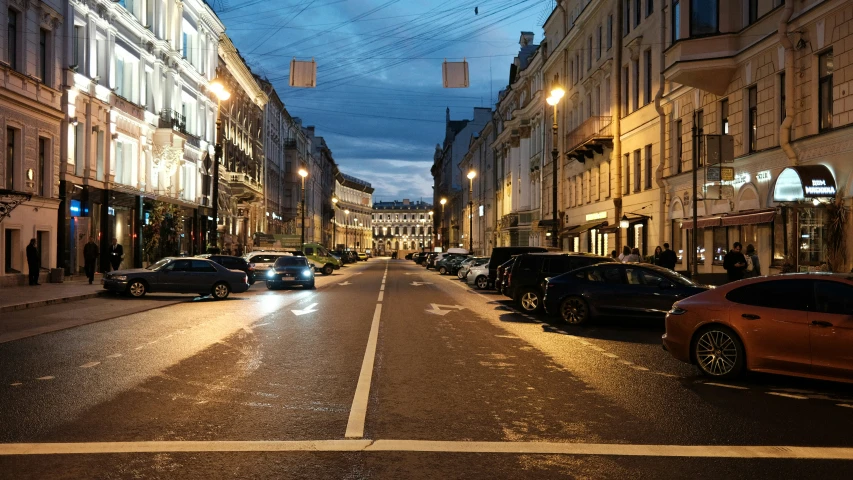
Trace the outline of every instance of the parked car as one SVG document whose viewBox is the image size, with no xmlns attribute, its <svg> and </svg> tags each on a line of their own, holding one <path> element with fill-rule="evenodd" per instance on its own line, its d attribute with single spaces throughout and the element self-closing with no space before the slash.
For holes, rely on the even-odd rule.
<svg viewBox="0 0 853 480">
<path fill-rule="evenodd" d="M 676 359 L 697 365 L 702 374 L 718 378 L 733 378 L 746 370 L 848 382 L 853 382 L 853 359 L 850 354 L 853 349 L 853 277 L 849 274 L 810 273 L 758 277 L 731 283 L 677 302 L 666 317 L 666 332 L 662 338 L 664 347 Z"/>
<path fill-rule="evenodd" d="M 509 271 L 505 275 L 503 294 L 513 299 L 523 311 L 534 312 L 541 309 L 548 279 L 576 269 L 591 265 L 615 261 L 610 257 L 584 253 L 533 253 L 517 255 Z"/>
<path fill-rule="evenodd" d="M 488 279 L 488 285 L 497 287 L 496 282 L 497 268 L 509 260 L 512 256 L 524 253 L 545 252 L 548 250 L 542 247 L 495 247 L 492 251 L 489 262 L 490 268 Z"/>
<path fill-rule="evenodd" d="M 415 252 L 412 258 L 415 262 L 415 263 L 422 266 L 427 259 L 430 253 L 431 252 Z"/>
<path fill-rule="evenodd" d="M 695 284 L 690 280 L 668 269 L 648 264 L 630 263 L 604 263 L 571 271 L 550 279 L 546 288 L 544 303 L 547 313 L 560 315 L 565 322 L 574 325 L 586 324 L 600 316 L 621 316 L 633 318 L 663 318 L 676 301 L 705 291 L 712 287 Z"/>
<path fill-rule="evenodd" d="M 421 265 L 424 265 L 426 269 L 429 269 L 434 267 L 435 266 L 436 258 L 438 257 L 439 253 L 435 252 L 431 252 L 421 261 Z"/>
<path fill-rule="evenodd" d="M 231 292 L 238 293 L 244 292 L 249 289 L 248 276 L 244 271 L 232 270 L 208 259 L 194 258 L 167 257 L 145 268 L 119 270 L 103 274 L 102 282 L 104 289 L 119 293 L 126 293 L 133 297 L 139 298 L 150 292 L 187 293 L 204 296 L 211 295 L 218 300 L 227 298 Z"/>
<path fill-rule="evenodd" d="M 364 252 L 357 252 L 357 256 L 360 262 L 361 261 L 367 261 L 368 259 L 368 255 Z"/>
<path fill-rule="evenodd" d="M 467 284 L 481 290 L 487 288 L 488 284 L 489 264 L 488 262 L 470 268 L 466 280 Z"/>
<path fill-rule="evenodd" d="M 499 266 L 496 270 L 496 276 L 492 283 L 498 292 L 498 293 L 502 293 L 505 285 L 504 282 L 504 278 L 507 269 L 511 267 L 512 263 L 514 263 L 516 255 L 512 257 Z"/>
<path fill-rule="evenodd" d="M 437 257 L 435 264 L 435 269 L 442 275 L 451 273 L 451 268 L 454 262 L 463 260 L 468 257 L 467 253 L 465 254 L 451 253 L 447 253 L 440 257 L 441 258 Z"/>
<path fill-rule="evenodd" d="M 338 258 L 342 265 L 346 265 L 347 264 L 352 263 L 349 255 L 347 251 L 343 250 L 337 250 L 330 252 L 337 258 Z"/>
<path fill-rule="evenodd" d="M 295 256 L 292 252 L 278 251 L 256 251 L 245 255 L 244 254 L 243 259 L 250 263 L 254 264 L 255 276 L 259 278 L 265 278 L 266 273 L 274 264 L 277 259 L 283 256 Z"/>
<path fill-rule="evenodd" d="M 406 254 L 404 258 L 407 260 L 413 260 L 413 256 L 415 255 L 415 252 L 411 252 L 407 254 Z"/>
<path fill-rule="evenodd" d="M 231 270 L 240 270 L 247 274 L 249 286 L 255 283 L 255 265 L 245 260 L 244 258 L 235 256 L 213 254 L 211 255 L 199 256 L 196 258 L 205 258 L 215 262 Z"/>
<path fill-rule="evenodd" d="M 480 266 L 486 263 L 488 263 L 489 259 L 488 257 L 471 257 L 460 265 L 460 268 L 457 272 L 457 277 L 463 280 L 467 280 L 467 277 L 470 271 L 473 267 Z"/>
<path fill-rule="evenodd" d="M 314 267 L 306 257 L 293 256 L 291 257 L 281 257 L 276 260 L 273 267 L 266 272 L 266 285 L 268 289 L 272 290 L 280 287 L 298 285 L 309 289 L 315 289 Z"/>
</svg>

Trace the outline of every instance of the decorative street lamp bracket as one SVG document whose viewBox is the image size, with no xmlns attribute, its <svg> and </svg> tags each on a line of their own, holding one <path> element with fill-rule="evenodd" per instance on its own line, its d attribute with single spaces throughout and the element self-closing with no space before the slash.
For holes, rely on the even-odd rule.
<svg viewBox="0 0 853 480">
<path fill-rule="evenodd" d="M 9 216 L 14 209 L 23 202 L 28 201 L 32 198 L 32 194 L 5 189 L 0 189 L 0 223 L 8 216 Z"/>
</svg>

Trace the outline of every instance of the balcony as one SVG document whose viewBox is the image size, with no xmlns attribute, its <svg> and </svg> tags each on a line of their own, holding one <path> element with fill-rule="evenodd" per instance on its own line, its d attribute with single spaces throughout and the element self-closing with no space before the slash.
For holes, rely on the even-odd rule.
<svg viewBox="0 0 853 480">
<path fill-rule="evenodd" d="M 518 227 L 519 223 L 519 215 L 515 213 L 511 214 L 505 215 L 500 219 L 500 228 L 503 229 Z"/>
<path fill-rule="evenodd" d="M 166 109 L 161 111 L 161 112 L 158 124 L 158 128 L 163 128 L 161 129 L 169 128 L 184 135 L 187 135 L 185 116 L 174 110 Z"/>
<path fill-rule="evenodd" d="M 681 40 L 665 51 L 665 69 L 664 73 L 666 80 L 723 96 L 725 95 L 732 78 L 737 69 L 736 56 L 740 49 L 740 39 L 738 34 L 730 33 L 704 37 Z"/>
<path fill-rule="evenodd" d="M 259 182 L 253 179 L 250 175 L 242 173 L 229 173 L 228 178 L 232 193 L 232 197 L 237 199 L 242 202 L 250 202 L 261 201 L 263 198 L 263 185 Z"/>
<path fill-rule="evenodd" d="M 613 137 L 611 129 L 612 116 L 593 116 L 584 121 L 579 127 L 570 132 L 566 136 L 566 153 L 569 158 L 573 158 L 583 164 L 587 158 L 593 158 L 595 153 L 602 154 L 604 147 L 612 147 Z"/>
<path fill-rule="evenodd" d="M 289 149 L 296 149 L 297 147 L 297 141 L 294 139 L 288 139 L 284 140 L 284 148 Z"/>
</svg>

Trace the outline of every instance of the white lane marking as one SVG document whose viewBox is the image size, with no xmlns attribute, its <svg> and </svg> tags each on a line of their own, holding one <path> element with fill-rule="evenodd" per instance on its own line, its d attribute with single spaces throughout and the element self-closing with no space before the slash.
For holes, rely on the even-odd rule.
<svg viewBox="0 0 853 480">
<path fill-rule="evenodd" d="M 292 310 L 292 311 L 295 315 L 299 316 L 310 313 L 312 313 L 318 311 L 313 308 L 319 304 L 317 303 L 312 303 L 312 304 L 305 308 L 306 309 L 296 310 Z"/>
<path fill-rule="evenodd" d="M 822 447 L 773 445 L 762 446 L 610 444 L 546 442 L 427 441 L 421 440 L 315 440 L 311 441 L 178 441 L 39 443 L 20 443 L 0 444 L 0 455 L 59 455 L 82 454 L 221 452 L 284 452 L 307 451 L 342 452 L 411 452 L 525 454 L 624 456 L 705 458 L 741 458 L 853 460 L 853 447 Z"/>
<path fill-rule="evenodd" d="M 726 384 L 710 382 L 705 382 L 702 384 L 707 385 L 714 386 L 733 389 L 742 390 L 750 390 L 748 389 L 750 388 L 741 386 Z"/>
<path fill-rule="evenodd" d="M 382 305 L 377 303 L 369 335 L 364 358 L 355 393 L 352 406 L 350 413 L 346 430 L 345 437 L 350 438 L 361 438 L 364 434 L 364 428 L 369 398 L 369 394 L 377 346 L 379 325 L 380 321 Z"/>
<path fill-rule="evenodd" d="M 11 383 L 10 386 L 20 386 L 24 384 L 20 382 L 14 382 L 16 383 Z"/>
<path fill-rule="evenodd" d="M 836 406 L 847 408 L 849 408 L 853 409 L 853 405 L 849 404 L 836 404 Z M 15 385 L 17 384 L 12 384 Z"/>
<path fill-rule="evenodd" d="M 635 365 L 630 368 L 632 368 L 639 371 L 649 371 L 649 369 L 645 367 Z"/>
<path fill-rule="evenodd" d="M 107 356 L 106 358 L 111 358 L 109 359 L 118 358 L 122 356 L 122 354 L 121 353 L 118 353 Z"/>
<path fill-rule="evenodd" d="M 416 286 L 431 285 L 434 283 L 428 282 L 420 282 L 414 281 L 409 285 Z"/>
<path fill-rule="evenodd" d="M 383 300 L 384 295 L 384 291 L 380 291 L 379 294 L 377 302 L 382 302 Z"/>
<path fill-rule="evenodd" d="M 45 376 L 41 377 L 35 379 L 37 380 L 42 381 L 47 381 L 55 379 L 55 377 L 53 376 Z"/>
<path fill-rule="evenodd" d="M 342 282 L 344 283 L 338 283 L 338 285 L 343 286 L 350 285 L 353 283 L 346 281 Z"/>
<path fill-rule="evenodd" d="M 385 286 L 383 283 L 380 287 L 380 292 L 384 291 L 385 287 Z"/>
<path fill-rule="evenodd" d="M 443 316 L 450 312 L 452 310 L 461 310 L 465 308 L 463 306 L 455 305 L 441 305 L 432 303 L 430 309 L 426 309 L 425 312 L 436 315 Z M 446 310 L 442 310 L 442 307 L 448 309 Z"/>
<path fill-rule="evenodd" d="M 619 358 L 618 355 L 613 354 L 608 352 L 605 352 L 601 354 L 610 358 L 615 358 L 613 359 Z"/>
<path fill-rule="evenodd" d="M 89 362 L 85 364 L 80 366 L 79 368 L 91 368 L 96 366 L 100 364 L 102 362 L 96 361 L 92 361 L 94 362 Z"/>
<path fill-rule="evenodd" d="M 775 392 L 765 392 L 769 395 L 771 395 L 778 396 L 788 398 L 802 400 L 807 400 L 808 398 L 809 397 L 799 395 L 795 395 L 791 394 Z"/>
</svg>

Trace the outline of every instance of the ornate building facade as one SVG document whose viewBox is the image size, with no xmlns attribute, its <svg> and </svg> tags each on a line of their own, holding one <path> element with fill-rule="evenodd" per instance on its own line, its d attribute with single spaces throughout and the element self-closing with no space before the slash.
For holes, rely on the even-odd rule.
<svg viewBox="0 0 853 480">
<path fill-rule="evenodd" d="M 408 198 L 401 201 L 395 201 L 377 202 L 373 204 L 372 222 L 373 248 L 377 255 L 388 255 L 396 251 L 398 255 L 413 251 L 432 250 L 435 239 L 433 235 L 433 218 L 434 212 L 431 205 L 421 201 L 411 202 Z"/>
<path fill-rule="evenodd" d="M 333 243 L 336 249 L 341 249 L 362 251 L 373 246 L 372 233 L 372 195 L 374 190 L 370 183 L 343 173 L 335 166 L 335 187 L 333 196 L 336 200 L 334 214 Z"/>
</svg>

